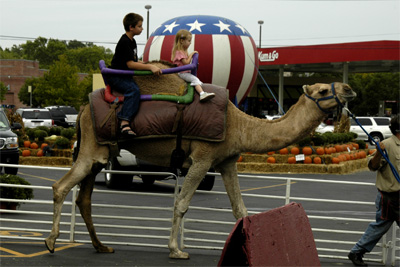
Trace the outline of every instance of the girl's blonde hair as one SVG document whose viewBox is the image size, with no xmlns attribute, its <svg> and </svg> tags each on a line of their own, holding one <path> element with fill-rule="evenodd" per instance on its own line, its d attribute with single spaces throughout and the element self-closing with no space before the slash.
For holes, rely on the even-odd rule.
<svg viewBox="0 0 400 267">
<path fill-rule="evenodd" d="M 177 32 L 175 37 L 173 49 L 172 50 L 171 61 L 173 61 L 176 53 L 176 51 L 180 50 L 184 50 L 181 44 L 180 40 L 185 40 L 191 36 L 192 34 L 188 30 L 182 29 Z"/>
</svg>

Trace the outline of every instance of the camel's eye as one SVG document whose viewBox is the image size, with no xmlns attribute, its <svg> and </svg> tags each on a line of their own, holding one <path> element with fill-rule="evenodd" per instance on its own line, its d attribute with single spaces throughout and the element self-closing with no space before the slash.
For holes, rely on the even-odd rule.
<svg viewBox="0 0 400 267">
<path fill-rule="evenodd" d="M 323 96 L 327 94 L 329 90 L 327 89 L 321 89 L 320 88 L 319 93 Z"/>
</svg>

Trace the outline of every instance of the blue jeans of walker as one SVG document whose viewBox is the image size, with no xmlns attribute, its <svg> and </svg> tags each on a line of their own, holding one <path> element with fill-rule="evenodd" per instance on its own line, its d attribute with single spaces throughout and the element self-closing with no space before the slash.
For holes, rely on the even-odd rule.
<svg viewBox="0 0 400 267">
<path fill-rule="evenodd" d="M 120 93 L 124 94 L 124 99 L 123 106 L 121 110 L 117 115 L 120 120 L 124 120 L 131 121 L 136 114 L 139 108 L 140 98 L 140 91 L 138 86 L 134 80 L 130 76 L 126 77 L 120 76 L 112 76 L 107 76 L 107 81 L 110 86 L 112 90 L 116 90 Z"/>
<path fill-rule="evenodd" d="M 381 238 L 390 228 L 394 221 L 392 220 L 382 220 L 381 217 L 381 195 L 379 191 L 375 202 L 376 208 L 376 221 L 369 224 L 369 225 L 365 232 L 361 238 L 351 250 L 351 252 L 356 253 L 360 253 L 364 254 L 366 252 L 370 252 L 375 246 Z"/>
</svg>

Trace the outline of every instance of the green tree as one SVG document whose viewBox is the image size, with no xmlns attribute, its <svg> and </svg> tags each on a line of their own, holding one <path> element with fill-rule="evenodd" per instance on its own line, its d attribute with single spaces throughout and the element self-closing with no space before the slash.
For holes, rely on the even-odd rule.
<svg viewBox="0 0 400 267">
<path fill-rule="evenodd" d="M 110 64 L 113 55 L 110 49 L 105 49 L 104 47 L 94 46 L 89 47 L 83 47 L 75 49 L 68 50 L 65 54 L 70 65 L 77 66 L 80 72 L 87 73 L 91 72 L 91 71 L 99 69 L 99 62 L 101 59 L 105 60 L 106 64 Z"/>
<path fill-rule="evenodd" d="M 349 75 L 349 83 L 357 94 L 357 98 L 349 103 L 349 107 L 352 112 L 353 113 L 359 116 L 364 115 L 377 115 L 379 111 L 379 101 L 392 100 L 399 100 L 400 98 L 399 93 L 400 73 L 362 73 Z"/>
<path fill-rule="evenodd" d="M 21 88 L 18 94 L 18 97 L 21 102 L 27 106 L 30 106 L 30 94 L 28 91 L 28 86 L 32 86 L 32 107 L 40 107 L 42 103 L 38 102 L 34 96 L 34 92 L 40 85 L 42 83 L 43 77 L 38 77 L 36 78 L 28 78 L 25 82 L 25 83 Z"/>
<path fill-rule="evenodd" d="M 82 102 L 79 86 L 78 68 L 67 63 L 65 56 L 60 56 L 60 60 L 56 62 L 52 65 L 47 73 L 45 73 L 43 77 L 28 79 L 19 92 L 19 100 L 28 106 L 30 102 L 29 98 L 30 96 L 27 90 L 28 86 L 32 85 L 32 106 L 43 106 L 41 107 L 52 105 L 70 105 L 79 109 L 80 102 Z"/>
<path fill-rule="evenodd" d="M 5 95 L 7 91 L 7 86 L 5 86 L 3 82 L 0 82 L 0 101 L 4 101 L 5 99 Z"/>
</svg>

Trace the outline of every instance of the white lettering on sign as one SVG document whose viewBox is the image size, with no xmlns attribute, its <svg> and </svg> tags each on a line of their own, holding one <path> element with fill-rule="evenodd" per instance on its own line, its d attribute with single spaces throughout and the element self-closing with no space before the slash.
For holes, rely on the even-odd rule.
<svg viewBox="0 0 400 267">
<path fill-rule="evenodd" d="M 258 55 L 260 61 L 263 62 L 270 62 L 274 61 L 279 58 L 279 53 L 275 50 L 272 52 L 267 53 L 263 53 L 260 51 Z"/>
</svg>

